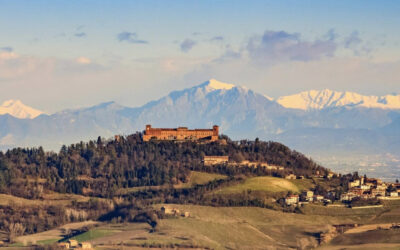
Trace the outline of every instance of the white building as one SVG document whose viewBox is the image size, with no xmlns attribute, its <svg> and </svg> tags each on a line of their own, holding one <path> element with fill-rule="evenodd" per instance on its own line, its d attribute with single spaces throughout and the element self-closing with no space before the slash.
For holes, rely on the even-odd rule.
<svg viewBox="0 0 400 250">
<path fill-rule="evenodd" d="M 288 205 L 297 204 L 299 201 L 299 196 L 297 195 L 291 195 L 285 198 L 285 203 Z"/>
</svg>

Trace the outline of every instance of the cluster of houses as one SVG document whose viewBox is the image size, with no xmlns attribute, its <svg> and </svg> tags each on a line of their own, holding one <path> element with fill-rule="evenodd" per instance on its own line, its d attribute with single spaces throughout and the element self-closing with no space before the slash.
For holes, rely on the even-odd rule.
<svg viewBox="0 0 400 250">
<path fill-rule="evenodd" d="M 285 204 L 288 205 L 305 204 L 311 202 L 323 202 L 328 203 L 326 202 L 331 202 L 330 200 L 321 195 L 318 195 L 314 194 L 314 192 L 310 190 L 306 191 L 305 191 L 300 195 L 295 194 L 289 195 L 285 198 Z"/>
<path fill-rule="evenodd" d="M 349 191 L 341 195 L 340 199 L 343 201 L 350 201 L 355 198 L 359 197 L 363 199 L 369 199 L 376 198 L 381 199 L 386 197 L 395 198 L 399 197 L 400 188 L 400 184 L 398 183 L 387 184 L 382 182 L 380 179 L 372 178 L 368 178 L 360 177 L 360 178 L 352 181 L 348 183 Z"/>
<path fill-rule="evenodd" d="M 186 217 L 190 217 L 190 213 L 187 211 L 180 211 L 179 209 L 175 208 L 171 208 L 166 206 L 162 206 L 161 209 L 161 213 L 165 215 L 179 216 Z"/>
<path fill-rule="evenodd" d="M 92 247 L 91 243 L 87 242 L 83 242 L 79 243 L 77 240 L 73 240 L 71 239 L 66 242 L 62 242 L 58 244 L 59 248 L 64 249 L 92 249 Z"/>
<path fill-rule="evenodd" d="M 380 179 L 372 178 L 368 178 L 360 177 L 360 178 L 353 180 L 348 183 L 348 191 L 340 195 L 340 201 L 344 202 L 348 202 L 352 200 L 357 197 L 363 199 L 400 199 L 400 183 L 383 183 Z M 284 200 L 286 205 L 298 205 L 305 204 L 311 202 L 322 202 L 325 204 L 331 203 L 336 197 L 335 192 L 328 192 L 325 196 L 319 195 L 315 195 L 313 191 L 309 190 L 308 191 L 304 191 L 301 195 L 293 194 L 288 195 Z M 294 175 L 289 175 L 284 178 L 289 179 L 294 179 L 299 178 Z"/>
</svg>

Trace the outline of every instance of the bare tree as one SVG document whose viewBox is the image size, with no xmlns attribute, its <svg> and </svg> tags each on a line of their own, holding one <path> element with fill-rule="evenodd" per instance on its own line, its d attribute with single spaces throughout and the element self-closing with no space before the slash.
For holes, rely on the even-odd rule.
<svg viewBox="0 0 400 250">
<path fill-rule="evenodd" d="M 26 230 L 25 226 L 24 226 L 20 223 L 16 223 L 10 222 L 6 228 L 6 229 L 8 232 L 8 238 L 10 243 L 14 242 L 15 238 L 16 237 L 24 234 L 25 230 Z"/>
</svg>

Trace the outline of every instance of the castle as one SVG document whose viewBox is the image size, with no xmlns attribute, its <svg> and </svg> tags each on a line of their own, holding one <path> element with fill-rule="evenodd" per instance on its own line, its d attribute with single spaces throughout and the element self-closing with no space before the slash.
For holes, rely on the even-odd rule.
<svg viewBox="0 0 400 250">
<path fill-rule="evenodd" d="M 148 141 L 152 139 L 157 140 L 176 140 L 180 141 L 187 140 L 197 140 L 214 141 L 218 141 L 219 131 L 219 126 L 214 125 L 212 129 L 196 129 L 190 130 L 186 127 L 170 128 L 152 128 L 151 125 L 146 125 L 145 132 L 143 136 L 143 141 Z"/>
</svg>

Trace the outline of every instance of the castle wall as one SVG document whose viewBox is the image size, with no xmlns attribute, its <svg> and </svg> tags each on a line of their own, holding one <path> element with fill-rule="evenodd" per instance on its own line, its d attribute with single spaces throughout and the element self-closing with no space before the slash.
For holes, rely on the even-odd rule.
<svg viewBox="0 0 400 250">
<path fill-rule="evenodd" d="M 172 128 L 174 129 L 168 128 L 152 128 L 151 125 L 146 125 L 145 134 L 144 132 L 143 139 L 144 141 L 148 141 L 152 139 L 159 140 L 199 140 L 206 139 L 212 141 L 218 140 L 219 131 L 219 127 L 215 125 L 212 129 L 198 129 L 190 130 L 186 127 Z"/>
</svg>

